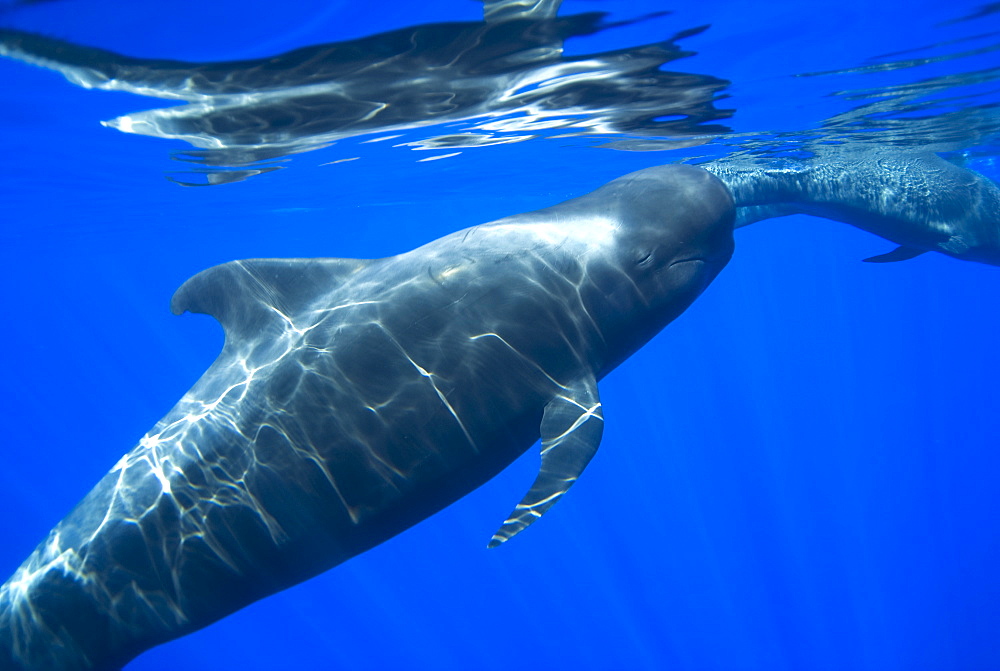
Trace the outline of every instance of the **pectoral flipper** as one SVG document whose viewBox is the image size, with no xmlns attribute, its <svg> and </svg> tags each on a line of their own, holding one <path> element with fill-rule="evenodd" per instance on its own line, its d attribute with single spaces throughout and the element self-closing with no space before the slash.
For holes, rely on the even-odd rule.
<svg viewBox="0 0 1000 671">
<path fill-rule="evenodd" d="M 533 523 L 561 497 L 577 479 L 596 452 L 600 443 L 604 425 L 602 410 L 595 378 L 589 374 L 566 387 L 546 405 L 541 424 L 541 466 L 537 477 L 529 491 L 492 538 L 488 547 L 497 547 Z"/>
</svg>

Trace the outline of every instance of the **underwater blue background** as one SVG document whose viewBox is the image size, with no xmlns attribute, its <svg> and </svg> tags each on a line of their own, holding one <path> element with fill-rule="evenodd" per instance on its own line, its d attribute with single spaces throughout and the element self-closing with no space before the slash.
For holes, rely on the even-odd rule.
<svg viewBox="0 0 1000 671">
<path fill-rule="evenodd" d="M 686 313 L 600 385 L 607 426 L 600 451 L 570 494 L 531 529 L 500 549 L 486 551 L 486 541 L 531 482 L 539 460 L 535 448 L 485 486 L 419 526 L 329 572 L 138 658 L 128 670 L 325 668 L 362 669 L 1000 669 L 1000 455 L 997 451 L 1000 269 L 929 254 L 898 264 L 864 264 L 861 259 L 892 250 L 892 243 L 836 222 L 795 215 L 739 229 L 734 260 Z M 0 442 L 0 574 L 9 575 L 53 526 L 183 394 L 218 354 L 223 332 L 210 317 L 169 314 L 168 298 L 187 277 L 214 264 L 247 257 L 381 257 L 405 251 L 451 231 L 578 196 L 625 172 L 684 158 L 669 152 L 625 152 L 554 139 L 469 149 L 448 159 L 420 162 L 427 152 L 350 140 L 291 157 L 285 170 L 210 188 L 182 188 L 162 176 L 185 167 L 170 158 L 184 143 L 120 133 L 97 122 L 153 105 L 135 95 L 82 90 L 52 72 L 0 58 L 0 285 L 2 292 Z M 568 42 L 566 50 L 584 53 L 652 42 L 705 23 L 711 28 L 679 43 L 698 54 L 669 64 L 671 70 L 726 78 L 734 133 L 807 129 L 851 105 L 829 93 L 1000 68 L 998 51 L 897 70 L 810 77 L 792 75 L 860 66 L 872 57 L 1000 31 L 1000 13 L 960 23 L 944 23 L 977 12 L 977 2 L 678 2 L 565 0 L 561 14 L 606 10 L 616 20 L 667 9 L 673 14 Z M 481 6 L 470 0 L 364 3 L 330 1 L 117 3 L 101 0 L 0 5 L 2 24 L 133 55 L 200 61 L 251 58 L 421 23 L 480 19 Z M 968 164 L 996 181 L 1000 176 L 993 137 Z M 996 81 L 983 85 L 978 105 L 1000 104 Z"/>
</svg>

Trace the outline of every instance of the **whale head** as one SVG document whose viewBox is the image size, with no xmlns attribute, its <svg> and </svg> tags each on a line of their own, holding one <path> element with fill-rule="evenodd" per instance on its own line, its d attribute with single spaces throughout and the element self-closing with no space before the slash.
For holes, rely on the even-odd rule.
<svg viewBox="0 0 1000 671">
<path fill-rule="evenodd" d="M 621 225 L 616 235 L 615 255 L 618 264 L 627 271 L 646 299 L 651 301 L 678 288 L 692 272 L 709 269 L 717 272 L 727 263 L 733 252 L 733 236 L 734 204 L 728 189 L 710 173 L 690 166 L 666 165 L 638 171 L 613 182 L 608 186 L 620 187 Z"/>
<path fill-rule="evenodd" d="M 729 261 L 734 250 L 733 229 L 735 206 L 729 190 L 713 175 L 699 168 L 683 165 L 667 165 L 649 168 L 628 174 L 573 202 L 566 204 L 596 210 L 615 223 L 613 235 L 586 267 L 594 292 L 585 298 L 589 312 L 600 325 L 610 351 L 618 353 L 608 361 L 607 371 L 616 366 L 678 316 L 694 301 Z"/>
</svg>

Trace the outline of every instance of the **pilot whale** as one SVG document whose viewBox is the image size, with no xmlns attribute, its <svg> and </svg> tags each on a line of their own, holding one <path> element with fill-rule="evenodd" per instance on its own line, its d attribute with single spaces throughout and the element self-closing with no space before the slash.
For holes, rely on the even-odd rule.
<svg viewBox="0 0 1000 671">
<path fill-rule="evenodd" d="M 197 630 L 253 602 L 316 575 L 396 535 L 486 482 L 541 438 L 541 467 L 535 482 L 488 543 L 498 546 L 535 521 L 568 490 L 597 450 L 604 426 L 597 382 L 686 309 L 725 266 L 733 252 L 734 203 L 721 181 L 698 167 L 677 165 L 649 168 L 619 178 L 584 196 L 544 209 L 459 231 L 403 255 L 380 259 L 262 259 L 231 262 L 206 270 L 186 282 L 172 298 L 172 311 L 212 314 L 225 328 L 225 344 L 217 360 L 175 407 L 138 442 L 48 536 L 0 589 L 0 667 L 7 669 L 116 669 L 152 646 Z"/>
<path fill-rule="evenodd" d="M 769 218 L 797 214 L 807 214 L 847 223 L 896 243 L 897 249 L 863 260 L 878 263 L 903 261 L 931 251 L 959 259 L 1000 266 L 1000 187 L 985 176 L 945 160 L 934 152 L 896 147 L 866 146 L 854 149 L 814 147 L 815 158 L 805 161 L 764 159 L 724 158 L 700 166 L 718 176 L 729 188 L 737 205 L 737 228 Z"/>
</svg>

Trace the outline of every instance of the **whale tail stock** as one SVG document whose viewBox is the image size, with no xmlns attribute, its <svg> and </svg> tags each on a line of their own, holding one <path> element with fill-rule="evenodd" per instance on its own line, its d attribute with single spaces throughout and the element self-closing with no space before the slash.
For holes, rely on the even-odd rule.
<svg viewBox="0 0 1000 671">
<path fill-rule="evenodd" d="M 955 258 L 1000 266 L 1000 187 L 989 179 L 973 171 L 954 164 L 929 151 L 890 147 L 871 147 L 863 150 L 837 148 L 825 150 L 809 160 L 725 158 L 698 166 L 716 175 L 730 189 L 737 206 L 737 228 L 778 216 L 806 214 L 847 223 L 896 243 L 898 247 L 890 252 L 866 258 L 865 262 L 882 263 L 907 260 L 932 250 Z"/>
</svg>

